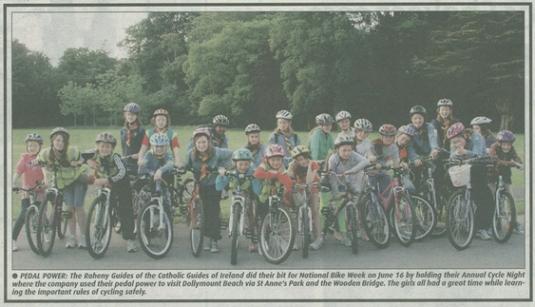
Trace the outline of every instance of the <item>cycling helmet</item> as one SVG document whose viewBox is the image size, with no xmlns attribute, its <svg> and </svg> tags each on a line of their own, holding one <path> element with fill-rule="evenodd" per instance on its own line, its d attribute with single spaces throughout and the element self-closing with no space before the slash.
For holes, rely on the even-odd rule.
<svg viewBox="0 0 535 307">
<path fill-rule="evenodd" d="M 412 107 L 411 108 L 409 112 L 411 117 L 415 114 L 420 114 L 425 117 L 425 116 L 427 113 L 426 108 L 420 105 L 416 105 Z"/>
<path fill-rule="evenodd" d="M 166 110 L 162 108 L 155 110 L 153 114 L 153 117 L 155 117 L 159 115 L 165 115 L 163 116 L 169 117 L 169 112 Z"/>
<path fill-rule="evenodd" d="M 281 110 L 276 113 L 276 118 L 279 119 L 292 120 L 293 118 L 293 117 L 292 113 L 287 110 Z"/>
<path fill-rule="evenodd" d="M 416 133 L 417 132 L 413 125 L 407 124 L 409 125 L 404 125 L 399 128 L 398 131 L 399 134 L 405 134 L 411 137 L 413 137 Z"/>
<path fill-rule="evenodd" d="M 43 140 L 41 136 L 39 134 L 33 133 L 29 133 L 31 134 L 27 134 L 25 138 L 25 143 L 29 141 L 34 141 L 41 145 L 43 144 Z"/>
<path fill-rule="evenodd" d="M 160 133 L 154 133 L 150 138 L 150 145 L 153 146 L 162 146 L 169 145 L 169 139 L 167 135 L 168 134 Z"/>
<path fill-rule="evenodd" d="M 339 112 L 335 115 L 336 122 L 338 122 L 345 119 L 351 119 L 351 114 L 348 112 L 343 110 Z"/>
<path fill-rule="evenodd" d="M 280 157 L 284 157 L 285 155 L 284 149 L 280 145 L 276 144 L 270 144 L 266 149 L 265 154 L 265 158 L 267 159 L 278 156 Z"/>
<path fill-rule="evenodd" d="M 261 128 L 256 123 L 252 123 L 248 125 L 247 125 L 245 129 L 245 134 L 247 135 L 251 133 L 257 133 L 261 132 Z"/>
<path fill-rule="evenodd" d="M 298 145 L 291 150 L 291 155 L 293 159 L 296 159 L 298 156 L 303 155 L 307 155 L 309 158 L 310 154 L 309 148 L 303 145 Z"/>
<path fill-rule="evenodd" d="M 514 142 L 516 138 L 513 132 L 512 132 L 508 130 L 503 130 L 499 132 L 496 137 L 497 141 L 502 142 L 508 142 L 512 143 Z"/>
<path fill-rule="evenodd" d="M 326 113 L 322 113 L 318 115 L 317 115 L 315 119 L 317 125 L 329 125 L 333 124 L 334 121 L 331 115 Z"/>
<path fill-rule="evenodd" d="M 64 128 L 62 127 L 57 127 L 53 129 L 50 134 L 50 139 L 52 139 L 55 135 L 59 133 L 63 134 L 66 139 L 68 139 L 70 136 L 69 132 Z"/>
<path fill-rule="evenodd" d="M 123 109 L 123 112 L 127 112 L 134 113 L 136 114 L 140 112 L 140 106 L 137 104 L 133 102 L 129 102 L 131 103 L 126 104 Z"/>
<path fill-rule="evenodd" d="M 102 142 L 103 143 L 108 143 L 115 147 L 117 143 L 116 139 L 112 134 L 107 132 L 102 132 L 104 133 L 99 133 L 96 137 L 96 142 L 97 144 Z"/>
<path fill-rule="evenodd" d="M 212 137 L 211 136 L 211 133 L 209 128 L 207 127 L 198 127 L 200 128 L 196 128 L 193 132 L 192 137 L 195 138 L 200 135 L 204 135 L 208 138 Z"/>
<path fill-rule="evenodd" d="M 334 143 L 335 147 L 336 148 L 337 148 L 343 145 L 349 145 L 353 146 L 354 144 L 354 138 L 350 136 L 346 135 L 339 134 L 336 138 Z"/>
<path fill-rule="evenodd" d="M 371 122 L 367 119 L 361 118 L 362 119 L 357 119 L 354 123 L 354 127 L 357 129 L 364 130 L 364 131 L 369 133 L 373 131 L 373 126 Z"/>
<path fill-rule="evenodd" d="M 484 116 L 478 116 L 471 120 L 470 125 L 479 125 L 488 124 L 492 122 L 493 121 L 489 118 Z"/>
<path fill-rule="evenodd" d="M 397 131 L 396 127 L 390 124 L 383 124 L 379 129 L 378 131 L 381 135 L 386 136 L 395 136 Z"/>
<path fill-rule="evenodd" d="M 234 161 L 238 161 L 242 160 L 251 161 L 252 159 L 252 154 L 248 149 L 244 148 L 240 148 L 233 152 L 232 156 L 232 160 Z"/>
<path fill-rule="evenodd" d="M 227 127 L 229 126 L 229 119 L 224 115 L 223 115 L 219 114 L 221 115 L 216 115 L 212 120 L 213 125 L 217 125 Z"/>
<path fill-rule="evenodd" d="M 452 100 L 451 100 L 447 98 L 443 98 L 439 100 L 438 100 L 437 104 L 437 108 L 442 106 L 446 106 L 453 107 L 453 103 Z"/>
<path fill-rule="evenodd" d="M 446 136 L 447 136 L 447 139 L 451 139 L 463 133 L 465 128 L 463 124 L 460 122 L 456 122 L 458 123 L 455 123 L 448 128 Z"/>
</svg>

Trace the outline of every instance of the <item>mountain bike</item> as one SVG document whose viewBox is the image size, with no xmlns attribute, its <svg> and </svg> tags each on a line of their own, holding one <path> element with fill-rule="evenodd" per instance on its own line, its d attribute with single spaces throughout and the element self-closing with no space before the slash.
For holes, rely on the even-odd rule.
<svg viewBox="0 0 535 307">
<path fill-rule="evenodd" d="M 516 223 L 516 209 L 513 196 L 506 189 L 502 175 L 498 176 L 498 182 L 495 194 L 495 208 L 493 216 L 493 227 L 492 227 L 494 236 L 497 242 L 504 243 L 508 241 L 511 236 Z M 517 168 L 522 169 L 523 167 L 521 164 L 515 163 Z"/>
<path fill-rule="evenodd" d="M 41 253 L 39 246 L 38 248 L 37 237 L 39 221 L 39 212 L 41 204 L 37 199 L 37 190 L 42 187 L 38 182 L 34 187 L 27 189 L 22 188 L 18 187 L 14 187 L 11 191 L 16 192 L 23 191 L 29 194 L 30 205 L 27 209 L 24 219 L 25 236 L 32 251 L 37 254 Z"/>
<path fill-rule="evenodd" d="M 306 184 L 308 183 L 301 184 L 295 183 L 293 191 L 298 195 L 299 200 L 298 204 L 297 219 L 297 234 L 301 237 L 302 241 L 302 254 L 303 258 L 308 258 L 309 250 L 311 242 L 313 225 L 312 222 L 312 210 L 309 202 L 310 190 L 312 187 L 317 188 L 318 184 L 314 183 Z"/>
</svg>

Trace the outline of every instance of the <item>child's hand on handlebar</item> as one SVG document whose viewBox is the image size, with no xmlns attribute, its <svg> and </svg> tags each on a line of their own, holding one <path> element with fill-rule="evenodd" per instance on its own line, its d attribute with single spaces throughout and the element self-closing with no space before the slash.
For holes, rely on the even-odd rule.
<svg viewBox="0 0 535 307">
<path fill-rule="evenodd" d="M 157 170 L 154 174 L 154 178 L 153 176 L 154 181 L 157 181 L 162 180 L 162 172 L 161 170 Z"/>
<path fill-rule="evenodd" d="M 226 169 L 223 167 L 219 167 L 218 170 L 219 175 L 221 176 L 225 176 L 226 172 Z"/>
</svg>

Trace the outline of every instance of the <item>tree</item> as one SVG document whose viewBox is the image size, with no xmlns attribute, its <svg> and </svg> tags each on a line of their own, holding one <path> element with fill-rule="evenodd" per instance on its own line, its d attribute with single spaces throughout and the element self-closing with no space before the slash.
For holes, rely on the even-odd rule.
<svg viewBox="0 0 535 307">
<path fill-rule="evenodd" d="M 97 76 L 109 70 L 109 69 L 117 64 L 117 60 L 111 58 L 104 50 L 91 50 L 87 48 L 70 48 L 65 50 L 63 56 L 60 58 L 58 66 L 58 72 L 63 83 L 65 84 L 70 81 L 76 84 L 83 86 L 89 83 L 95 85 L 97 80 Z"/>
</svg>

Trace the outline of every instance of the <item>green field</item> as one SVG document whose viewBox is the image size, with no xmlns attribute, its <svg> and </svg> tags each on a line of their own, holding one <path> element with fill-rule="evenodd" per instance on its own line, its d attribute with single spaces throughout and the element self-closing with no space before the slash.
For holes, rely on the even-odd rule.
<svg viewBox="0 0 535 307">
<path fill-rule="evenodd" d="M 118 138 L 119 136 L 119 127 L 103 127 L 98 129 L 90 128 L 68 128 L 71 134 L 71 146 L 76 146 L 81 150 L 89 149 L 94 147 L 94 139 L 98 132 L 109 131 Z M 48 136 L 52 128 L 41 128 L 37 129 L 14 129 L 12 133 L 12 169 L 14 169 L 16 163 L 21 153 L 25 150 L 24 139 L 25 135 L 32 132 L 38 133 L 44 137 L 46 141 L 44 146 L 50 146 L 50 142 L 48 142 Z M 177 132 L 181 145 L 181 157 L 184 158 L 186 154 L 185 149 L 190 138 L 191 134 L 195 127 L 193 126 L 176 126 L 172 128 Z M 246 143 L 246 139 L 242 130 L 232 129 L 227 132 L 230 149 L 236 149 L 242 146 Z M 524 171 L 513 170 L 513 188 L 517 189 L 524 186 Z M 521 158 L 525 161 L 524 146 L 524 139 L 523 135 L 519 135 L 515 143 L 515 147 Z M 13 200 L 14 204 L 12 217 L 16 217 L 20 209 L 20 201 L 17 195 L 13 194 Z M 517 209 L 521 214 L 524 210 L 524 196 L 516 198 Z M 309 133 L 301 131 L 296 133 L 298 133 L 303 143 L 307 143 Z M 86 202 L 86 209 L 89 204 L 93 196 L 91 188 L 87 193 Z M 222 209 L 225 216 L 228 214 L 228 202 L 222 202 Z M 271 131 L 264 131 L 261 136 L 264 143 L 267 140 Z M 120 152 L 120 145 L 118 145 L 117 152 Z M 371 135 L 372 139 L 377 135 Z"/>
</svg>

